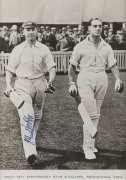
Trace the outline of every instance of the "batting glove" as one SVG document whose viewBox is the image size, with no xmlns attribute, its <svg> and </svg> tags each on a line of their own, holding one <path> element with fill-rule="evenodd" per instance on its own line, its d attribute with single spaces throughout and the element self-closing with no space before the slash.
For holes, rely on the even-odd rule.
<svg viewBox="0 0 126 180">
<path fill-rule="evenodd" d="M 74 96 L 75 94 L 78 95 L 78 92 L 75 82 L 71 82 L 70 81 L 69 86 L 70 84 L 69 91 L 70 96 Z"/>
<path fill-rule="evenodd" d="M 117 79 L 115 83 L 115 91 L 121 93 L 122 93 L 124 89 L 124 85 L 120 79 Z"/>
<path fill-rule="evenodd" d="M 48 82 L 44 92 L 46 93 L 50 93 L 53 94 L 55 90 L 55 88 L 52 84 L 51 82 Z"/>
<path fill-rule="evenodd" d="M 13 89 L 10 84 L 8 87 L 7 85 L 6 92 L 5 90 L 4 94 L 6 97 L 10 97 L 10 93 L 14 90 Z"/>
</svg>

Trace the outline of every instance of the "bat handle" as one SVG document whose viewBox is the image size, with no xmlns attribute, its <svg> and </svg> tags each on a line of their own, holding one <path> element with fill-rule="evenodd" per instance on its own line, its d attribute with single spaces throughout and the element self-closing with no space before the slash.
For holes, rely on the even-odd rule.
<svg viewBox="0 0 126 180">
<path fill-rule="evenodd" d="M 75 95 L 74 97 L 76 101 L 76 102 L 78 106 L 81 102 L 80 99 L 78 95 Z"/>
<path fill-rule="evenodd" d="M 5 91 L 4 94 L 6 97 L 10 97 L 9 96 Z"/>
<path fill-rule="evenodd" d="M 79 95 L 78 96 L 75 92 L 71 95 L 76 101 L 76 102 L 78 106 L 81 102 Z"/>
</svg>

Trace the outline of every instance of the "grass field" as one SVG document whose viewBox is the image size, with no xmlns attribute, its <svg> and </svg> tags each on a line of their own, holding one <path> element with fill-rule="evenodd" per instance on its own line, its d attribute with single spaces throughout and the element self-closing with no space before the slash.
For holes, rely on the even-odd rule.
<svg viewBox="0 0 126 180">
<path fill-rule="evenodd" d="M 90 161 L 85 160 L 84 155 L 82 149 L 82 121 L 78 113 L 76 104 L 74 100 L 69 96 L 68 91 L 68 79 L 67 75 L 57 75 L 55 83 L 56 91 L 54 95 L 48 94 L 46 100 L 43 114 L 43 118 L 40 124 L 39 130 L 37 136 L 37 142 L 38 160 L 35 165 L 31 166 L 28 165 L 25 159 L 22 145 L 20 129 L 19 118 L 16 109 L 13 105 L 8 98 L 4 97 L 3 93 L 5 89 L 5 77 L 0 77 L 0 169 L 7 170 L 13 170 L 42 169 L 62 169 L 67 170 L 78 169 L 82 170 L 83 169 L 125 169 L 126 155 L 125 150 L 126 152 L 126 87 L 122 94 L 114 92 L 114 79 L 111 73 L 108 73 L 109 79 L 109 85 L 107 93 L 103 104 L 101 113 L 101 117 L 98 129 L 99 133 L 97 138 L 96 145 L 99 150 L 99 153 L 96 160 Z M 122 81 L 126 84 L 126 75 L 125 71 L 120 73 Z"/>
</svg>

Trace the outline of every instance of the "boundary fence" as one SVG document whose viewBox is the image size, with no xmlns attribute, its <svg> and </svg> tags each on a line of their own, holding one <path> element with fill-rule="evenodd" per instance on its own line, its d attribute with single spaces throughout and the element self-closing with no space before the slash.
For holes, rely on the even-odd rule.
<svg viewBox="0 0 126 180">
<path fill-rule="evenodd" d="M 55 62 L 56 62 L 57 65 L 56 70 L 58 72 L 67 73 L 68 71 L 69 61 L 70 57 L 71 59 L 72 51 L 64 52 L 59 51 L 56 51 L 52 52 L 53 57 Z M 114 52 L 114 56 L 116 60 L 117 58 L 117 65 L 120 71 L 121 70 L 126 70 L 126 51 L 124 50 L 115 50 Z M 0 54 L 0 74 L 3 75 L 5 74 L 7 64 L 8 64 L 10 54 L 8 53 L 2 53 L 4 54 Z"/>
</svg>

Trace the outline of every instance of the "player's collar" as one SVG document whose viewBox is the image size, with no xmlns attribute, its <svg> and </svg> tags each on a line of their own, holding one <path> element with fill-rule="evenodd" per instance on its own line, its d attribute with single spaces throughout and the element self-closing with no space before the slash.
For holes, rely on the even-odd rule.
<svg viewBox="0 0 126 180">
<path fill-rule="evenodd" d="M 39 48 L 40 46 L 41 48 L 39 41 L 38 43 L 37 39 L 34 46 Z M 24 44 L 24 48 L 29 46 L 27 41 L 25 41 Z"/>
<path fill-rule="evenodd" d="M 106 47 L 107 44 L 100 36 L 100 45 L 105 45 Z M 85 40 L 88 44 L 92 44 L 89 40 L 89 35 L 88 35 Z"/>
</svg>

